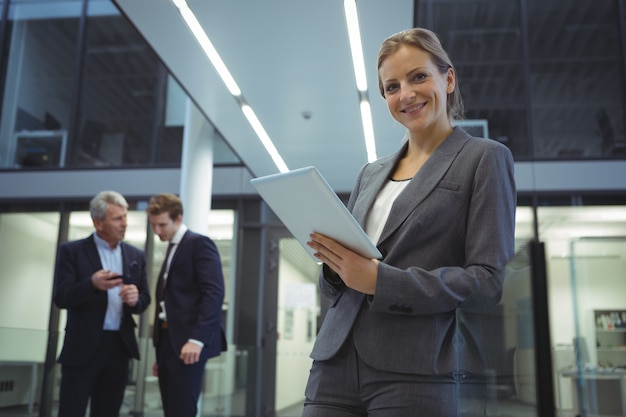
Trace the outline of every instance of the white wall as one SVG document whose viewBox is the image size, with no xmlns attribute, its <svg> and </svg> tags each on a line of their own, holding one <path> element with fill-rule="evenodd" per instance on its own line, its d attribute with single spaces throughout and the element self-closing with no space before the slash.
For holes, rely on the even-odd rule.
<svg viewBox="0 0 626 417">
<path fill-rule="evenodd" d="M 0 263 L 2 270 L 0 280 L 0 355 L 0 361 L 21 361 L 44 362 L 49 314 L 51 302 L 59 217 L 59 213 L 17 213 L 15 214 L 1 214 L 0 219 Z"/>
</svg>

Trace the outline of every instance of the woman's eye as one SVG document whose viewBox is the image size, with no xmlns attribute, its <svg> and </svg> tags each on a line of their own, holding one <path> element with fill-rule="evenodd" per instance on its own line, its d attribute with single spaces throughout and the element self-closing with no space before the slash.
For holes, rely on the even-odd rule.
<svg viewBox="0 0 626 417">
<path fill-rule="evenodd" d="M 391 93 L 397 90 L 398 89 L 398 85 L 396 84 L 390 84 L 385 87 L 385 92 L 387 93 Z"/>
<path fill-rule="evenodd" d="M 414 75 L 413 80 L 416 81 L 422 81 L 427 78 L 427 74 L 422 73 L 418 73 Z"/>
</svg>

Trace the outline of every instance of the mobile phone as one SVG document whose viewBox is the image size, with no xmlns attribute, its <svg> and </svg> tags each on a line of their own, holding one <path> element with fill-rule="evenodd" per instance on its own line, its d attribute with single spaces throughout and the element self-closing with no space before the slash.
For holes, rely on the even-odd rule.
<svg viewBox="0 0 626 417">
<path fill-rule="evenodd" d="M 108 280 L 114 280 L 120 278 L 123 280 L 126 278 L 122 275 L 116 275 L 114 276 L 113 276 L 107 279 Z"/>
</svg>

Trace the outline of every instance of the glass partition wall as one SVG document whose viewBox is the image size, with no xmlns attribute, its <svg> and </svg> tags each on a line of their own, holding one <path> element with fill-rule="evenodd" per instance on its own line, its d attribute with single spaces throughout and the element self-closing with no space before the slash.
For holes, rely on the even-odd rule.
<svg viewBox="0 0 626 417">
<path fill-rule="evenodd" d="M 600 237 L 582 237 L 572 240 L 570 244 L 571 252 L 570 264 L 571 270 L 572 300 L 576 313 L 573 318 L 575 331 L 573 340 L 574 366 L 557 370 L 565 385 L 564 390 L 571 389 L 572 409 L 582 416 L 594 416 L 598 415 L 619 416 L 626 416 L 626 236 L 610 238 Z"/>
<path fill-rule="evenodd" d="M 60 3 L 39 1 L 21 2 L 12 2 L 9 6 L 8 18 L 11 23 L 9 32 L 6 37 L 10 42 L 4 47 L 8 51 L 4 71 L 6 78 L 2 101 L 2 113 L 0 117 L 0 168 L 11 168 L 63 167 L 67 165 L 67 153 L 72 101 L 69 92 L 73 90 L 76 74 L 75 57 L 78 45 L 79 25 L 77 17 L 81 12 L 81 0 Z"/>
<path fill-rule="evenodd" d="M 52 298 L 52 289 L 53 269 L 60 214 L 53 212 L 48 213 L 5 213 L 0 215 L 0 262 L 3 272 L 0 278 L 0 415 L 4 415 L 5 411 L 18 407 L 31 415 L 36 411 L 39 400 L 38 388 L 42 373 L 42 365 L 45 361 L 48 336 L 48 320 Z"/>
<path fill-rule="evenodd" d="M 626 410 L 622 405 L 626 397 L 624 386 L 620 389 L 619 367 L 624 366 L 620 353 L 625 351 L 626 343 L 615 337 L 621 334 L 617 325 L 621 310 L 626 310 L 626 254 L 624 240 L 626 233 L 626 210 L 622 207 L 597 206 L 593 207 L 539 207 L 538 212 L 540 233 L 546 242 L 546 256 L 550 310 L 551 343 L 556 407 L 561 416 L 593 416 L 598 415 L 623 416 Z"/>
<path fill-rule="evenodd" d="M 600 396 L 616 390 L 614 382 L 604 382 L 609 376 L 598 371 L 621 370 L 626 344 L 622 339 L 626 322 L 625 264 L 626 206 L 601 207 L 541 207 L 537 209 L 539 236 L 545 242 L 552 370 L 557 416 L 573 417 L 581 410 L 608 404 L 619 407 L 624 395 Z M 302 388 L 308 376 L 310 346 L 323 317 L 325 307 L 316 286 L 318 266 L 305 256 L 286 231 L 282 232 L 274 259 L 270 253 L 262 262 L 278 269 L 275 283 L 260 282 L 249 252 L 245 254 L 246 277 L 236 274 L 238 250 L 254 250 L 250 242 L 238 242 L 241 228 L 235 210 L 211 210 L 208 233 L 215 241 L 222 257 L 227 294 L 223 311 L 229 344 L 229 351 L 207 363 L 201 409 L 205 416 L 261 416 L 263 407 L 258 401 L 259 390 L 271 382 L 264 380 L 267 371 L 260 363 L 266 359 L 270 341 L 258 344 L 253 341 L 258 336 L 241 333 L 243 329 L 254 329 L 250 322 L 262 320 L 254 303 L 275 301 L 273 317 L 265 318 L 257 331 L 266 332 L 265 326 L 275 322 L 276 339 L 272 375 L 272 401 L 278 416 L 292 417 L 298 415 L 304 398 Z M 3 267 L 0 289 L 0 383 L 0 415 L 39 416 L 42 395 L 50 395 L 52 407 L 49 415 L 54 416 L 58 390 L 59 369 L 55 369 L 50 388 L 45 388 L 46 345 L 48 341 L 54 264 L 57 241 L 84 237 L 93 231 L 87 211 L 81 210 L 62 214 L 55 212 L 0 213 L 0 263 Z M 517 216 L 516 255 L 507 268 L 502 296 L 489 304 L 459 312 L 459 319 L 481 323 L 468 340 L 475 344 L 475 353 L 484 361 L 487 378 L 481 382 L 487 396 L 487 415 L 538 416 L 535 333 L 531 257 L 528 242 L 533 239 L 533 209 L 519 206 Z M 142 360 L 134 363 L 123 412 L 143 412 L 145 416 L 160 415 L 160 400 L 155 378 L 150 375 L 154 352 L 149 338 L 152 314 L 148 312 L 138 319 Z M 151 235 L 144 211 L 131 208 L 126 240 L 140 247 L 145 247 L 151 271 L 150 281 L 153 288 L 165 250 L 164 245 Z M 60 349 L 65 318 L 61 309 L 58 319 L 59 337 L 54 357 Z M 263 294 L 261 285 L 276 291 L 272 297 Z M 236 283 L 243 278 L 247 284 Z"/>
<path fill-rule="evenodd" d="M 70 168 L 99 169 L 115 167 L 180 166 L 186 94 L 160 61 L 155 53 L 110 0 L 13 0 L 7 6 L 7 21 L 0 36 L 4 53 L 0 58 L 0 114 L 0 170 L 54 170 Z M 218 138 L 214 154 L 216 163 L 242 164 L 223 139 Z"/>
<path fill-rule="evenodd" d="M 489 137 L 504 143 L 512 150 L 516 160 L 623 158 L 626 153 L 626 141 L 624 125 L 626 110 L 624 52 L 624 4 L 622 0 L 599 1 L 521 0 L 425 0 L 416 2 L 416 26 L 427 27 L 437 33 L 456 66 L 464 99 L 466 118 L 472 121 L 487 123 Z"/>
<path fill-rule="evenodd" d="M 0 388 L 0 416 L 15 416 L 56 415 L 60 377 L 60 366 L 53 363 L 46 364 L 46 345 L 57 340 L 51 355 L 55 360 L 62 348 L 66 318 L 65 310 L 57 310 L 52 303 L 53 281 L 57 242 L 64 227 L 60 212 L 47 213 L 0 213 L 0 263 L 5 272 L 0 280 Z M 225 328 L 231 332 L 229 350 L 207 362 L 201 407 L 209 415 L 230 415 L 229 407 L 237 372 L 234 359 L 240 353 L 232 342 L 232 309 L 227 309 L 234 304 L 232 260 L 236 248 L 233 230 L 236 224 L 233 210 L 212 210 L 209 216 L 210 225 L 206 233 L 215 241 L 221 256 L 226 289 L 223 317 Z M 162 413 L 156 378 L 151 376 L 154 353 L 149 331 L 153 314 L 148 313 L 134 319 L 139 325 L 138 332 L 141 355 L 141 361 L 131 361 L 131 373 L 121 414 L 144 412 L 155 415 Z M 165 253 L 164 244 L 155 240 L 147 226 L 147 217 L 144 211 L 130 209 L 125 241 L 140 248 L 155 248 L 147 252 L 149 281 L 153 295 L 157 275 Z M 73 211 L 68 215 L 66 237 L 61 240 L 74 240 L 84 238 L 94 232 L 92 222 L 88 211 Z M 58 338 L 48 337 L 56 332 L 48 330 L 52 310 L 58 319 Z M 43 397 L 49 397 L 50 408 L 41 415 L 39 406 Z M 48 392 L 43 389 L 44 373 L 51 381 Z"/>
</svg>

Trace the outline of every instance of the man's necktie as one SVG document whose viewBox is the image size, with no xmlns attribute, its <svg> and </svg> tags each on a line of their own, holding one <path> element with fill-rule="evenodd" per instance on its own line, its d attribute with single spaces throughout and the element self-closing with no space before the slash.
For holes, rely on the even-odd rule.
<svg viewBox="0 0 626 417">
<path fill-rule="evenodd" d="M 165 273 L 167 270 L 168 260 L 170 256 L 172 248 L 175 244 L 170 242 L 167 248 L 164 260 L 158 277 L 157 286 L 157 303 L 163 299 L 163 293 L 165 285 Z"/>
<path fill-rule="evenodd" d="M 160 327 L 159 315 L 161 311 L 161 307 L 160 303 L 163 298 L 164 289 L 165 285 L 165 273 L 167 270 L 168 260 L 170 256 L 174 243 L 170 242 L 167 248 L 164 260 L 158 277 L 157 284 L 157 295 L 155 313 L 153 331 L 153 337 L 154 341 L 158 344 L 160 334 L 158 330 Z"/>
</svg>

